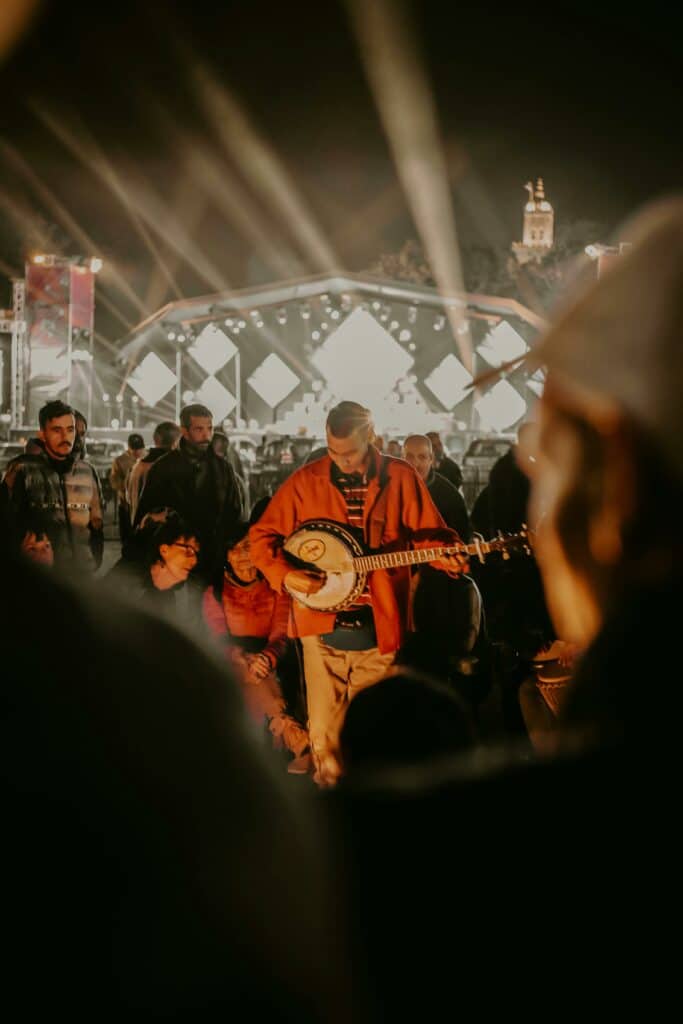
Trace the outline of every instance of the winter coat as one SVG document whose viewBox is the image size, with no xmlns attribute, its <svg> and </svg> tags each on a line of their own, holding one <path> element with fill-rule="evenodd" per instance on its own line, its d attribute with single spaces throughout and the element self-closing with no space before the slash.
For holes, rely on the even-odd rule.
<svg viewBox="0 0 683 1024">
<path fill-rule="evenodd" d="M 210 448 L 200 453 L 183 438 L 178 449 L 168 452 L 151 465 L 139 503 L 135 523 L 139 524 L 146 513 L 165 506 L 174 509 L 186 523 L 201 544 L 197 572 L 207 583 L 212 582 L 224 564 L 228 540 L 244 516 L 240 492 L 233 470 L 226 460 L 217 457 Z"/>
<path fill-rule="evenodd" d="M 293 567 L 280 548 L 283 540 L 305 520 L 325 518 L 349 525 L 346 503 L 342 494 L 331 480 L 332 459 L 327 456 L 299 468 L 279 487 L 260 519 L 250 528 L 251 558 L 277 592 L 282 594 L 284 578 Z M 415 530 L 444 529 L 444 523 L 432 501 L 425 485 L 410 465 L 402 460 L 380 455 L 376 449 L 370 448 L 375 471 L 369 482 L 364 506 L 363 531 L 367 547 L 384 548 L 391 545 L 409 549 Z M 406 566 L 372 572 L 368 577 L 379 650 L 389 654 L 400 647 L 406 627 L 409 596 L 410 571 Z M 333 631 L 336 615 L 309 609 L 294 600 L 290 628 L 290 636 L 318 635 Z"/>
<path fill-rule="evenodd" d="M 103 504 L 98 476 L 92 466 L 83 458 L 76 459 L 71 455 L 62 461 L 49 458 L 42 441 L 31 440 L 30 452 L 16 458 L 8 465 L 1 488 L 1 503 L 6 527 L 12 536 L 18 539 L 22 536 L 31 513 L 47 514 L 55 525 L 55 564 L 94 572 L 101 565 L 103 548 Z"/>
<path fill-rule="evenodd" d="M 137 461 L 135 457 L 130 451 L 126 451 L 114 459 L 109 477 L 112 489 L 116 495 L 119 504 L 125 504 L 126 498 L 126 487 L 127 477 Z"/>
<path fill-rule="evenodd" d="M 147 476 L 152 464 L 168 452 L 169 448 L 152 447 L 144 458 L 137 461 L 128 472 L 125 489 L 126 502 L 130 513 L 131 522 L 135 521 L 139 500 L 146 482 Z"/>
<path fill-rule="evenodd" d="M 469 540 L 471 533 L 471 529 L 465 501 L 459 490 L 439 472 L 432 471 L 426 481 L 427 488 L 433 501 L 447 526 L 455 530 L 463 540 Z"/>
</svg>

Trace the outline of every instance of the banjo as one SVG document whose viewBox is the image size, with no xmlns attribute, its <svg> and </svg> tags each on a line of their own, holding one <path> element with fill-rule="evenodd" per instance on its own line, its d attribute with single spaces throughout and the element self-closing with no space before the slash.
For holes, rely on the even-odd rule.
<svg viewBox="0 0 683 1024">
<path fill-rule="evenodd" d="M 487 554 L 499 551 L 507 559 L 511 549 L 518 548 L 526 554 L 531 554 L 528 529 L 506 536 L 501 535 L 488 541 L 478 538 L 469 544 L 459 543 L 451 545 L 367 554 L 355 536 L 344 526 L 332 520 L 318 519 L 303 522 L 284 542 L 283 548 L 295 568 L 323 571 L 326 576 L 324 586 L 314 594 L 306 594 L 293 588 L 286 588 L 291 597 L 309 608 L 324 612 L 340 611 L 353 605 L 365 588 L 368 573 L 375 570 L 424 564 L 438 560 L 446 555 L 465 554 L 478 557 L 483 563 Z"/>
</svg>

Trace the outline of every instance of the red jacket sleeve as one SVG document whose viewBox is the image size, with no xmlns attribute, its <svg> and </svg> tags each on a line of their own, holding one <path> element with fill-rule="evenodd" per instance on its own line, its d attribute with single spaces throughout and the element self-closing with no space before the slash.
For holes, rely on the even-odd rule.
<svg viewBox="0 0 683 1024">
<path fill-rule="evenodd" d="M 268 581 L 272 589 L 280 595 L 283 591 L 283 580 L 292 567 L 282 552 L 282 543 L 296 527 L 298 521 L 296 511 L 296 483 L 294 477 L 289 477 L 280 486 L 271 499 L 260 519 L 250 529 L 249 534 L 251 559 Z"/>
<path fill-rule="evenodd" d="M 216 598 L 212 586 L 205 590 L 202 600 L 202 611 L 204 619 L 212 634 L 218 637 L 224 637 L 228 635 L 228 629 L 222 605 Z"/>
</svg>

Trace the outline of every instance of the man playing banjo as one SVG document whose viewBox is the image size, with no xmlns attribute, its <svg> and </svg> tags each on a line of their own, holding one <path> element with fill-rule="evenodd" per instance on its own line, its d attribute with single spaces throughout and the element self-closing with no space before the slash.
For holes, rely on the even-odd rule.
<svg viewBox="0 0 683 1024">
<path fill-rule="evenodd" d="M 428 543 L 457 543 L 457 534 L 447 530 L 423 482 L 408 462 L 382 455 L 372 444 L 373 428 L 370 411 L 355 402 L 343 401 L 329 412 L 326 427 L 328 455 L 301 467 L 280 486 L 260 520 L 250 529 L 251 558 L 278 593 L 285 589 L 294 595 L 290 635 L 302 638 L 308 704 L 309 732 L 317 783 L 332 786 L 341 772 L 337 756 L 338 738 L 346 705 L 360 690 L 377 682 L 391 665 L 403 639 L 408 615 L 410 569 L 403 561 L 363 576 L 345 604 L 337 592 L 328 605 L 309 606 L 329 587 L 334 593 L 332 575 L 310 565 L 327 546 L 349 549 L 348 566 L 353 555 L 390 549 L 395 551 Z M 299 545 L 300 565 L 296 567 L 283 548 L 288 538 L 300 528 L 311 528 L 310 540 Z M 457 576 L 468 564 L 458 553 L 433 561 L 434 566 Z M 349 576 L 336 573 L 337 582 Z"/>
</svg>

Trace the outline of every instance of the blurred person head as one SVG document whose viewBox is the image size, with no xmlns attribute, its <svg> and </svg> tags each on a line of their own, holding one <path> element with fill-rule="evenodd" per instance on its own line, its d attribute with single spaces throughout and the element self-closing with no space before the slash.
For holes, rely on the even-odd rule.
<svg viewBox="0 0 683 1024">
<path fill-rule="evenodd" d="M 143 437 L 138 433 L 131 433 L 128 437 L 127 441 L 128 449 L 134 456 L 137 459 L 141 458 L 145 449 L 145 443 Z"/>
<path fill-rule="evenodd" d="M 595 638 L 610 607 L 627 591 L 680 574 L 680 515 L 683 477 L 683 199 L 675 199 L 650 207 L 624 229 L 624 236 L 633 245 L 561 314 L 532 353 L 533 364 L 545 365 L 548 371 L 533 454 L 536 461 L 524 463 L 531 480 L 531 516 L 539 524 L 535 544 L 550 610 L 558 635 L 584 648 Z"/>
<path fill-rule="evenodd" d="M 230 445 L 228 437 L 221 431 L 214 431 L 213 435 L 211 439 L 210 445 L 215 455 L 219 458 L 226 458 Z"/>
<path fill-rule="evenodd" d="M 398 458 L 402 458 L 402 445 L 398 440 L 394 439 L 390 439 L 387 444 L 387 451 L 386 453 L 390 456 Z"/>
<path fill-rule="evenodd" d="M 243 583 L 250 583 L 262 577 L 251 559 L 250 551 L 249 528 L 259 520 L 270 500 L 269 496 L 265 496 L 255 503 L 248 522 L 240 525 L 238 529 L 234 532 L 229 540 L 226 552 L 226 562 L 235 577 Z"/>
<path fill-rule="evenodd" d="M 163 421 L 157 425 L 154 432 L 153 441 L 155 447 L 171 450 L 177 447 L 181 432 L 179 426 L 175 423 L 171 421 Z"/>
<path fill-rule="evenodd" d="M 344 473 L 360 472 L 367 464 L 368 453 L 374 434 L 371 412 L 359 404 L 351 401 L 342 401 L 327 414 L 326 431 L 328 453 L 334 464 Z"/>
<path fill-rule="evenodd" d="M 201 451 L 207 452 L 213 435 L 213 419 L 211 411 L 205 406 L 200 404 L 193 404 L 182 408 L 180 416 L 181 433 L 184 439 Z"/>
<path fill-rule="evenodd" d="M 74 410 L 75 423 L 76 429 L 76 435 L 73 450 L 74 455 L 78 458 L 85 458 L 86 454 L 86 437 L 88 426 L 87 420 L 83 414 L 77 410 Z"/>
<path fill-rule="evenodd" d="M 439 433 L 435 431 L 428 431 L 425 436 L 430 440 L 434 457 L 437 462 L 446 454 Z"/>
<path fill-rule="evenodd" d="M 60 400 L 54 400 L 42 407 L 39 412 L 39 424 L 40 428 L 38 436 L 43 443 L 47 454 L 53 459 L 61 461 L 69 457 L 73 450 L 76 438 L 76 427 L 74 409 Z"/>
<path fill-rule="evenodd" d="M 403 445 L 403 457 L 416 471 L 423 480 L 427 480 L 434 466 L 434 459 L 431 441 L 428 436 L 415 434 L 407 437 Z"/>
<path fill-rule="evenodd" d="M 165 508 L 148 513 L 143 519 L 136 533 L 136 545 L 141 552 L 143 562 L 149 569 L 155 589 L 166 590 L 184 584 L 197 563 L 200 549 L 199 542 L 190 529 L 174 510 Z"/>
<path fill-rule="evenodd" d="M 435 679 L 409 670 L 398 669 L 380 681 L 357 694 L 348 706 L 340 734 L 340 752 L 344 775 L 351 778 L 365 771 L 421 763 L 465 752 L 473 745 L 473 734 L 467 710 L 456 693 Z"/>
</svg>

